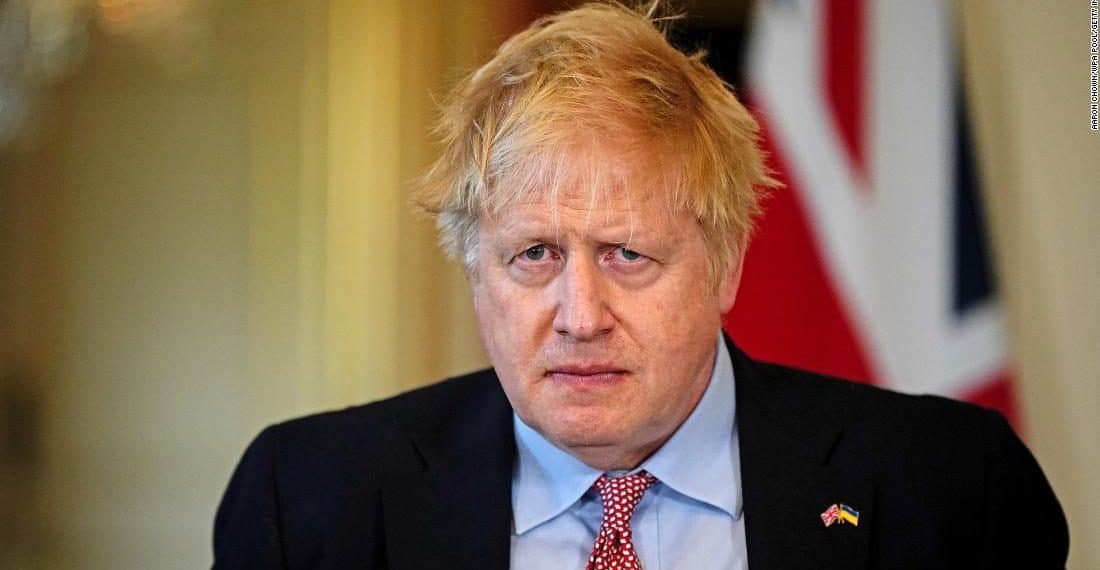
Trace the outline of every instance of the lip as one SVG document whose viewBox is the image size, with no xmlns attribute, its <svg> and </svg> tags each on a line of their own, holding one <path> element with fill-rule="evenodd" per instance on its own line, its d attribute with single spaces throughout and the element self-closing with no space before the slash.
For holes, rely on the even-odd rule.
<svg viewBox="0 0 1100 570">
<path fill-rule="evenodd" d="M 545 375 L 549 378 L 556 380 L 574 383 L 603 383 L 616 381 L 625 377 L 629 371 L 615 365 L 599 363 L 585 363 L 583 364 L 567 364 L 547 369 Z"/>
<path fill-rule="evenodd" d="M 623 373 L 628 372 L 624 369 L 611 363 L 570 363 L 552 367 L 547 369 L 547 374 L 564 374 L 581 376 L 614 373 Z"/>
</svg>

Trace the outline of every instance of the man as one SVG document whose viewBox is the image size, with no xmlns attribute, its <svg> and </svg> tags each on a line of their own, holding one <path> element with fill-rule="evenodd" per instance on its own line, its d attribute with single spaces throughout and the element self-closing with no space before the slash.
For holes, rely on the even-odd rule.
<svg viewBox="0 0 1100 570">
<path fill-rule="evenodd" d="M 611 4 L 594 4 L 541 20 L 503 44 L 493 59 L 458 86 L 443 110 L 444 150 L 418 200 L 437 217 L 445 248 L 465 265 L 484 344 L 494 368 L 361 407 L 287 422 L 265 430 L 247 450 L 220 506 L 215 529 L 215 568 L 674 568 L 1061 567 L 1069 541 L 1061 509 L 1035 461 L 998 414 L 940 398 L 907 396 L 753 361 L 720 334 L 720 319 L 735 299 L 758 193 L 770 185 L 752 117 L 708 67 L 672 48 L 648 16 Z"/>
</svg>

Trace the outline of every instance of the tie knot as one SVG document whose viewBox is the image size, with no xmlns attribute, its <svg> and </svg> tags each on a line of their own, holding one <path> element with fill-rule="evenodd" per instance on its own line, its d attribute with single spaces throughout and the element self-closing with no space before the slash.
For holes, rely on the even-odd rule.
<svg viewBox="0 0 1100 570">
<path fill-rule="evenodd" d="M 644 471 L 637 474 L 618 477 L 609 477 L 605 474 L 600 476 L 594 485 L 600 495 L 603 506 L 605 523 L 619 529 L 628 529 L 631 518 L 636 507 L 647 489 L 657 482 L 656 477 Z"/>
</svg>

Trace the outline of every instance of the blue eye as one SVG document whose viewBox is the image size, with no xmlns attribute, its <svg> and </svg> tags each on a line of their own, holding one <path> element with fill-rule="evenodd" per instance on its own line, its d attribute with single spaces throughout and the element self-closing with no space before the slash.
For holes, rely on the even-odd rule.
<svg viewBox="0 0 1100 570">
<path fill-rule="evenodd" d="M 619 248 L 623 259 L 629 261 L 635 261 L 643 257 L 638 252 L 628 249 L 624 247 Z"/>
<path fill-rule="evenodd" d="M 530 247 L 521 254 L 525 259 L 532 261 L 539 261 L 546 257 L 547 251 L 546 246 L 541 244 Z"/>
</svg>

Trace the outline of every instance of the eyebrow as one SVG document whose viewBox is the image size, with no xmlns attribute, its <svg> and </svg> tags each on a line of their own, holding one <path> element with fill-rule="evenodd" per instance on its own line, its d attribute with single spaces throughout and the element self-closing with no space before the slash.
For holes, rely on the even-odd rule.
<svg viewBox="0 0 1100 570">
<path fill-rule="evenodd" d="M 548 243 L 560 243 L 562 234 L 560 225 L 544 221 L 517 220 L 502 224 L 494 234 L 507 241 L 522 240 L 537 240 Z M 611 225 L 591 224 L 582 232 L 585 238 L 608 244 L 622 244 L 635 242 L 640 240 L 646 241 L 650 234 L 636 224 L 617 224 Z"/>
</svg>

